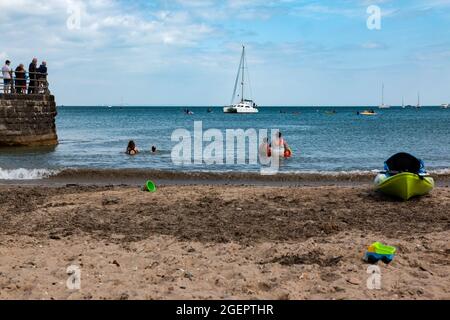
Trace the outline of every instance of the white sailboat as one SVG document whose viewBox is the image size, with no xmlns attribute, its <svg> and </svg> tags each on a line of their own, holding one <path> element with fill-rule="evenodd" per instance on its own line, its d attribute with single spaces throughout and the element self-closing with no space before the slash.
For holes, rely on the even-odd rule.
<svg viewBox="0 0 450 320">
<path fill-rule="evenodd" d="M 247 64 L 245 54 L 245 46 L 243 46 L 243 49 L 240 63 L 238 73 L 236 79 L 232 100 L 230 106 L 224 107 L 224 113 L 258 113 L 259 111 L 256 104 L 253 100 L 245 99 L 244 91 L 245 87 L 245 68 Z M 241 91 L 240 100 L 238 103 L 234 103 L 236 97 L 238 82 L 241 76 Z"/>
<path fill-rule="evenodd" d="M 423 106 L 421 106 L 421 102 L 420 91 L 418 94 L 418 102 L 416 108 L 419 109 Z"/>
<path fill-rule="evenodd" d="M 384 102 L 384 82 L 382 85 L 382 102 L 380 106 L 379 105 L 379 109 L 390 109 L 390 105 L 386 105 Z"/>
</svg>

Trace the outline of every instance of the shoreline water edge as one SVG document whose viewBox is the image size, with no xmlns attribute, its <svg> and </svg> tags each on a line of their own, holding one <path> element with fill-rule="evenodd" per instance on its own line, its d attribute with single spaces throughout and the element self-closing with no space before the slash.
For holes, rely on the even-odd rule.
<svg viewBox="0 0 450 320">
<path fill-rule="evenodd" d="M 35 169 L 31 170 L 22 169 L 0 170 L 0 185 L 16 185 L 20 184 L 47 185 L 79 184 L 84 185 L 143 185 L 148 179 L 166 185 L 183 185 L 187 184 L 214 185 L 239 184 L 248 185 L 290 186 L 321 185 L 357 185 L 372 184 L 379 171 L 317 172 L 285 172 L 274 175 L 262 175 L 255 172 L 237 172 L 193 171 L 189 172 L 142 169 L 73 169 L 57 170 Z M 436 181 L 437 186 L 446 187 L 450 184 L 450 171 L 445 169 L 428 172 Z"/>
</svg>

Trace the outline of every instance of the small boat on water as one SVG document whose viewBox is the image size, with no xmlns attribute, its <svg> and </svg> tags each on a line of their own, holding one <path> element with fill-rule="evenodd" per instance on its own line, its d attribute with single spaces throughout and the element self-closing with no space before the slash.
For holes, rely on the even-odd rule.
<svg viewBox="0 0 450 320">
<path fill-rule="evenodd" d="M 251 100 L 245 100 L 247 99 L 243 100 L 239 103 L 224 108 L 224 113 L 248 113 L 246 114 L 254 113 L 258 113 L 259 111 L 256 104 Z"/>
<path fill-rule="evenodd" d="M 234 90 L 232 98 L 231 105 L 223 108 L 224 113 L 240 113 L 245 114 L 258 113 L 259 111 L 256 104 L 253 100 L 243 98 L 245 97 L 245 71 L 247 64 L 246 59 L 246 55 L 245 46 L 243 46 L 242 54 L 238 72 L 236 79 Z M 237 103 L 232 103 L 235 101 L 239 79 L 241 79 L 241 90 L 240 101 Z"/>
<path fill-rule="evenodd" d="M 407 153 L 398 153 L 385 162 L 385 172 L 379 174 L 375 180 L 375 185 L 377 190 L 387 195 L 399 198 L 405 201 L 417 196 L 422 196 L 428 194 L 435 188 L 435 180 L 427 174 L 423 161 L 422 161 Z"/>
<path fill-rule="evenodd" d="M 384 82 L 382 85 L 382 102 L 380 106 L 379 105 L 379 109 L 390 109 L 391 107 L 391 106 L 384 103 Z"/>
<path fill-rule="evenodd" d="M 375 116 L 378 114 L 373 110 L 366 110 L 357 114 L 360 114 L 358 115 L 367 116 Z"/>
<path fill-rule="evenodd" d="M 450 105 L 450 104 L 442 104 L 441 107 L 443 109 L 448 109 Z"/>
<path fill-rule="evenodd" d="M 418 94 L 418 102 L 416 106 L 416 109 L 421 109 L 422 107 L 421 103 L 421 99 L 420 92 Z"/>
</svg>

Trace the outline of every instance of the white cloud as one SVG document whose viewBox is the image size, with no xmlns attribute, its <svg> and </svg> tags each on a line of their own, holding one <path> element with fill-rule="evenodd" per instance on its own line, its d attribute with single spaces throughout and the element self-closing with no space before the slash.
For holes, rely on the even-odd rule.
<svg viewBox="0 0 450 320">
<path fill-rule="evenodd" d="M 118 2 L 107 0 L 74 1 L 66 0 L 2 0 L 0 7 L 2 17 L 6 17 L 2 23 L 3 34 L 14 34 L 16 38 L 30 40 L 30 30 L 33 30 L 36 39 L 46 39 L 51 38 L 56 41 L 51 41 L 46 45 L 54 45 L 72 43 L 74 39 L 81 46 L 95 46 L 95 42 L 102 44 L 115 42 L 119 39 L 128 41 L 131 46 L 134 42 L 139 45 L 159 43 L 161 44 L 188 45 L 200 40 L 209 33 L 213 32 L 213 28 L 201 23 L 191 20 L 188 14 L 181 12 L 163 12 L 155 10 L 149 15 L 144 15 L 138 10 L 128 12 L 123 9 Z M 69 17 L 68 9 L 69 5 L 76 5 L 80 7 L 81 26 L 80 30 L 68 30 L 65 23 Z"/>
</svg>

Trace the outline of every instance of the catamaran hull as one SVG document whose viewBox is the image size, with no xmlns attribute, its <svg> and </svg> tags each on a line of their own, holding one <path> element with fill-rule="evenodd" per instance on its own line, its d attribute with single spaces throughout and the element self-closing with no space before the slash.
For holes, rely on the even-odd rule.
<svg viewBox="0 0 450 320">
<path fill-rule="evenodd" d="M 253 109 L 247 108 L 241 108 L 229 107 L 225 107 L 224 109 L 224 113 L 233 113 L 238 114 L 236 113 L 243 114 L 252 114 L 260 112 L 257 110 L 259 109 L 251 108 Z"/>
<path fill-rule="evenodd" d="M 425 195 L 429 193 L 433 190 L 435 186 L 435 182 L 433 178 L 429 177 L 420 177 L 419 175 L 410 173 L 402 173 L 394 176 L 390 176 L 385 174 L 381 174 L 376 177 L 375 181 L 376 189 L 381 192 L 387 195 L 399 198 L 406 201 L 414 197 L 421 196 Z"/>
</svg>

